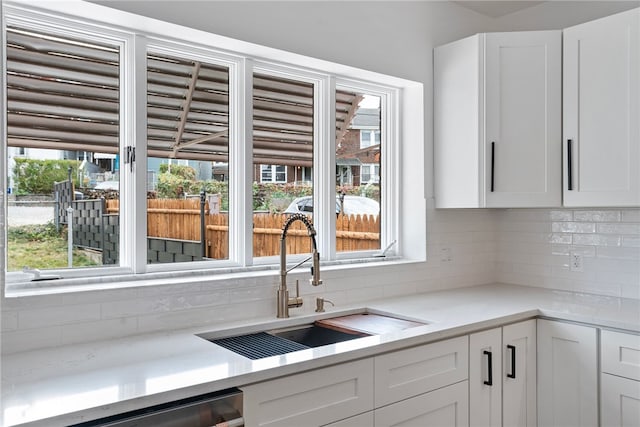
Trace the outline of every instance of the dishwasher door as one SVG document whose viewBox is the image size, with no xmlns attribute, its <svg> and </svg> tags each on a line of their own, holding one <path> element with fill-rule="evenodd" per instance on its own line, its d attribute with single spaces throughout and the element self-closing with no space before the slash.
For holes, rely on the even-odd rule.
<svg viewBox="0 0 640 427">
<path fill-rule="evenodd" d="M 235 388 L 220 392 L 204 395 L 155 406 L 89 422 L 78 424 L 72 427 L 214 427 L 238 427 L 245 426 L 242 415 L 243 401 L 241 391 Z"/>
</svg>

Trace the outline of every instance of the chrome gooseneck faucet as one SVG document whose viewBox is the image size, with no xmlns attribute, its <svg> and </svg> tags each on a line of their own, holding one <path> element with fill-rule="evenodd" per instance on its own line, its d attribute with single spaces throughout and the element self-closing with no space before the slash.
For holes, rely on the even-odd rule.
<svg viewBox="0 0 640 427">
<path fill-rule="evenodd" d="M 310 259 L 312 259 L 312 265 L 311 270 L 312 278 L 310 281 L 313 286 L 317 286 L 321 284 L 319 263 L 320 256 L 317 250 L 316 239 L 315 240 L 316 231 L 306 215 L 297 213 L 290 216 L 284 223 L 280 240 L 280 285 L 277 294 L 277 318 L 289 318 L 289 308 L 302 306 L 303 301 L 299 294 L 299 287 L 296 280 L 296 296 L 289 299 L 289 293 L 287 289 L 287 273 L 299 266 Z M 289 227 L 296 221 L 301 221 L 305 226 L 311 239 L 312 249 L 312 255 L 287 270 L 286 259 L 286 238 Z"/>
</svg>

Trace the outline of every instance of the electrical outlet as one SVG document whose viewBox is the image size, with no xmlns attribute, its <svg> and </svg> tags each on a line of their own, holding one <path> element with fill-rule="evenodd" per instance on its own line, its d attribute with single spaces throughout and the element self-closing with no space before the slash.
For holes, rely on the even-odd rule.
<svg viewBox="0 0 640 427">
<path fill-rule="evenodd" d="M 579 253 L 571 253 L 570 258 L 570 270 L 574 272 L 582 272 L 583 270 L 583 255 Z"/>
<path fill-rule="evenodd" d="M 441 250 L 441 261 L 444 262 L 450 262 L 452 261 L 452 257 L 451 248 L 447 247 L 442 247 Z"/>
</svg>

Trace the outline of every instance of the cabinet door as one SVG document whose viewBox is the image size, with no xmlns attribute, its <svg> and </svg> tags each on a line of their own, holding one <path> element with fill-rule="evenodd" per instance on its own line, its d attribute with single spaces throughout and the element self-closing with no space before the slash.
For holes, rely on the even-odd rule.
<svg viewBox="0 0 640 427">
<path fill-rule="evenodd" d="M 379 407 L 464 380 L 468 379 L 468 337 L 465 336 L 389 353 L 375 357 L 375 408 Z"/>
<path fill-rule="evenodd" d="M 579 426 L 586 427 L 598 425 L 598 393 L 597 340 L 595 328 L 545 320 L 538 320 L 538 424 L 545 427 L 558 426 Z"/>
<path fill-rule="evenodd" d="M 464 381 L 387 406 L 374 411 L 375 427 L 421 427 L 430 426 L 463 427 L 469 425 L 468 399 L 468 381 Z"/>
<path fill-rule="evenodd" d="M 528 32 L 486 33 L 485 62 L 485 190 L 487 207 L 552 207 L 561 205 L 561 84 L 562 74 L 561 31 L 532 31 Z"/>
<path fill-rule="evenodd" d="M 640 206 L 640 63 L 640 8 L 566 29 L 564 33 L 563 104 L 564 206 Z"/>
<path fill-rule="evenodd" d="M 526 426 L 535 427 L 537 423 L 537 402 L 536 395 L 537 389 L 536 362 L 536 320 L 531 320 L 503 327 L 503 402 L 502 413 L 504 426 Z"/>
<path fill-rule="evenodd" d="M 493 426 L 498 427 L 502 426 L 502 328 L 493 329 L 470 335 L 469 348 L 469 400 L 470 426 Z"/>
<path fill-rule="evenodd" d="M 374 409 L 373 408 L 373 358 L 328 367 L 243 387 L 244 397 L 244 418 L 247 427 L 261 426 L 296 427 L 303 426 L 307 427 L 323 425 Z"/>
<path fill-rule="evenodd" d="M 640 382 L 607 374 L 602 374 L 602 399 L 601 397 L 602 427 L 635 427 L 640 426 Z"/>
</svg>

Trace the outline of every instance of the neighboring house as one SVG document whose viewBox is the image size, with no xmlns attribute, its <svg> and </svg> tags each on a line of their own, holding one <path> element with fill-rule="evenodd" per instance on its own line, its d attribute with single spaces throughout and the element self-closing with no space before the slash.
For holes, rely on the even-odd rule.
<svg viewBox="0 0 640 427">
<path fill-rule="evenodd" d="M 380 124 L 380 108 L 359 108 L 353 118 L 351 125 L 338 142 L 336 150 L 337 181 L 339 185 L 352 185 L 377 184 L 380 180 L 380 145 L 381 141 Z"/>
</svg>

